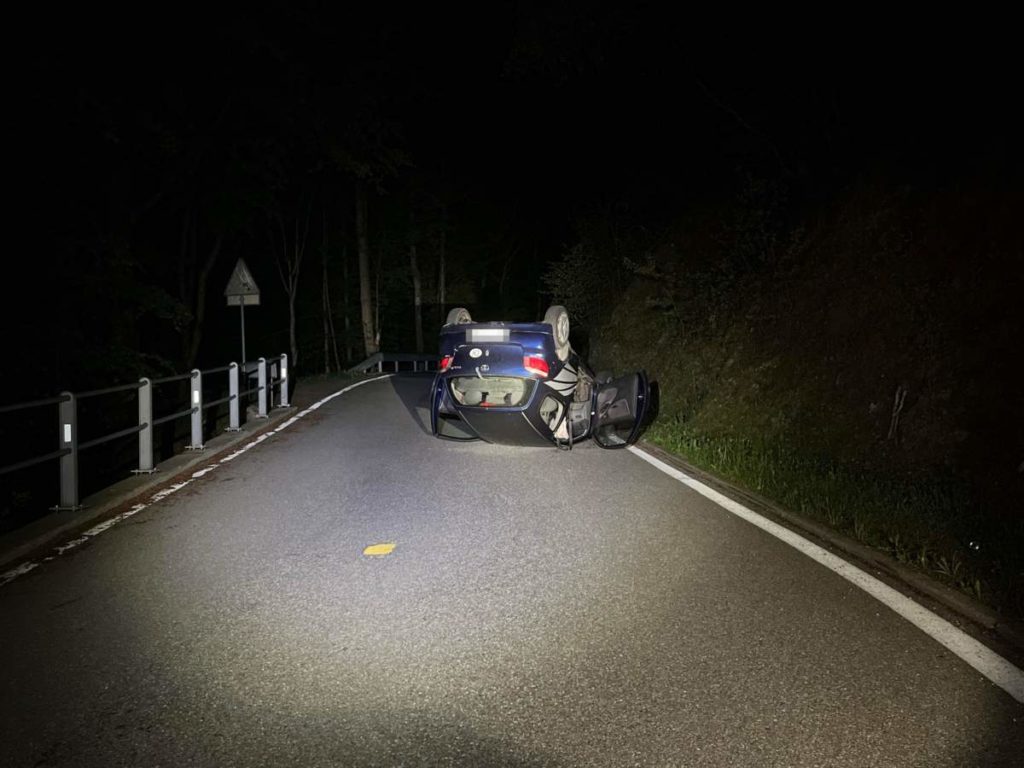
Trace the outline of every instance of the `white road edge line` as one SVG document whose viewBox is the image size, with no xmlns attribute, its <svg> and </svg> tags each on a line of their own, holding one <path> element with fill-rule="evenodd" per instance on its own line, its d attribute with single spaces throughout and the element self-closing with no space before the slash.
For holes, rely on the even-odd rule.
<svg viewBox="0 0 1024 768">
<path fill-rule="evenodd" d="M 362 385 L 375 381 L 391 378 L 395 374 L 386 374 L 350 385 L 323 398 L 286 420 L 276 428 L 263 433 L 217 462 L 193 472 L 190 478 L 156 492 L 147 503 L 136 504 L 128 510 L 113 517 L 85 531 L 77 537 L 55 547 L 50 555 L 44 557 L 37 561 L 27 561 L 10 570 L 0 574 L 0 588 L 38 567 L 44 562 L 48 562 L 76 548 L 157 502 L 177 492 L 193 481 L 213 471 L 222 465 L 233 460 L 273 435 L 282 431 L 331 400 Z"/>
<path fill-rule="evenodd" d="M 1024 703 L 1024 671 L 939 616 L 862 570 L 788 529 L 768 519 L 638 448 L 633 446 L 628 449 L 643 460 L 740 518 L 791 546 L 866 592 L 928 635 L 1009 694 L 1019 702 Z"/>
</svg>

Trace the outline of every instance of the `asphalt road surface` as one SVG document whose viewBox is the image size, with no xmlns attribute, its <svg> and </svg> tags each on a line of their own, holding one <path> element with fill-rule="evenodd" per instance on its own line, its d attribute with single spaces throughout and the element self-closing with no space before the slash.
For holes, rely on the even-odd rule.
<svg viewBox="0 0 1024 768">
<path fill-rule="evenodd" d="M 0 765 L 7 766 L 957 766 L 1020 765 L 1024 749 L 1024 707 L 880 603 L 791 548 L 731 515 L 629 453 L 579 446 L 572 453 L 437 441 L 424 428 L 427 379 L 409 376 L 370 383 L 333 400 L 280 434 L 77 549 L 0 588 Z M 368 558 L 365 546 L 393 542 L 391 555 Z"/>
</svg>

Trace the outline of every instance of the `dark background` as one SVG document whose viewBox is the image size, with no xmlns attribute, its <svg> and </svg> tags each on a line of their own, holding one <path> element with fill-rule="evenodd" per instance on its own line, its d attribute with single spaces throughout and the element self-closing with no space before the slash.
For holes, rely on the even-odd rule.
<svg viewBox="0 0 1024 768">
<path fill-rule="evenodd" d="M 333 10 L 317 6 L 164 13 L 77 11 L 24 19 L 12 26 L 16 52 L 9 151 L 17 246 L 9 255 L 7 342 L 30 374 L 10 383 L 7 400 L 135 377 L 139 371 L 193 364 L 183 347 L 196 325 L 196 274 L 218 237 L 223 243 L 210 274 L 198 360 L 209 363 L 237 356 L 237 316 L 223 305 L 221 290 L 237 257 L 245 256 L 264 294 L 264 305 L 249 313 L 251 356 L 287 350 L 287 311 L 272 256 L 272 212 L 312 203 L 313 239 L 299 282 L 300 344 L 317 350 L 321 271 L 316 256 L 327 228 L 334 303 L 341 303 L 341 258 L 349 259 L 349 287 L 355 286 L 352 187 L 360 176 L 371 184 L 371 247 L 383 275 L 383 347 L 409 348 L 411 328 L 405 248 L 415 230 L 428 298 L 435 295 L 439 230 L 445 229 L 451 296 L 489 318 L 508 311 L 534 316 L 548 300 L 539 276 L 578 236 L 581 221 L 609 215 L 653 232 L 687 209 L 729 200 L 744 174 L 784 182 L 790 201 L 825 199 L 861 174 L 883 168 L 887 174 L 931 185 L 965 173 L 1012 180 L 1019 171 L 1018 99 L 1011 52 L 995 19 L 974 28 L 968 20 L 821 19 L 771 20 L 704 19 L 646 10 L 594 10 L 586 4 L 559 4 L 555 10 L 508 2 L 474 10 Z M 182 251 L 183 219 L 193 216 L 194 251 Z M 314 366 L 300 354 L 300 373 Z"/>
</svg>

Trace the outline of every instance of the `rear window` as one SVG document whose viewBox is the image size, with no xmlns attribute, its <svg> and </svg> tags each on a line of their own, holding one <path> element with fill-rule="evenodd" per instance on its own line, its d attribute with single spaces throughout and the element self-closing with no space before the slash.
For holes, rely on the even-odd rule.
<svg viewBox="0 0 1024 768">
<path fill-rule="evenodd" d="M 512 377 L 497 377 L 461 376 L 450 379 L 452 396 L 459 405 L 482 407 L 517 407 L 525 405 L 528 401 L 537 382 L 531 379 Z"/>
</svg>

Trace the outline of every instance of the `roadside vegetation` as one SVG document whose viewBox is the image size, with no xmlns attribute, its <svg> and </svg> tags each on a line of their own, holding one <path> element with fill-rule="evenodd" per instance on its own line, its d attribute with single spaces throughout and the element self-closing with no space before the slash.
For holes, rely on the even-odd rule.
<svg viewBox="0 0 1024 768">
<path fill-rule="evenodd" d="M 547 274 L 547 287 L 587 324 L 579 340 L 597 368 L 645 368 L 661 388 L 660 416 L 646 435 L 649 440 L 700 467 L 881 550 L 1019 620 L 1024 615 L 1024 388 L 1020 386 L 1024 249 L 1013 211 L 1022 209 L 1019 192 L 972 183 L 969 179 L 913 185 L 886 178 L 861 179 L 823 201 L 747 176 L 723 204 L 689 211 L 659 228 L 607 218 L 601 226 L 582 224 L 578 241 Z"/>
<path fill-rule="evenodd" d="M 967 488 L 948 477 L 938 475 L 900 478 L 888 477 L 836 463 L 827 457 L 812 457 L 781 441 L 771 444 L 754 438 L 704 435 L 677 418 L 654 424 L 646 439 L 723 478 L 728 479 L 773 500 L 785 508 L 825 524 L 868 545 L 891 554 L 899 563 L 910 564 L 983 601 L 1003 603 L 1015 594 L 1013 575 L 998 565 L 1020 561 L 1013 544 L 1014 531 L 991 530 L 983 508 L 974 503 Z"/>
</svg>

